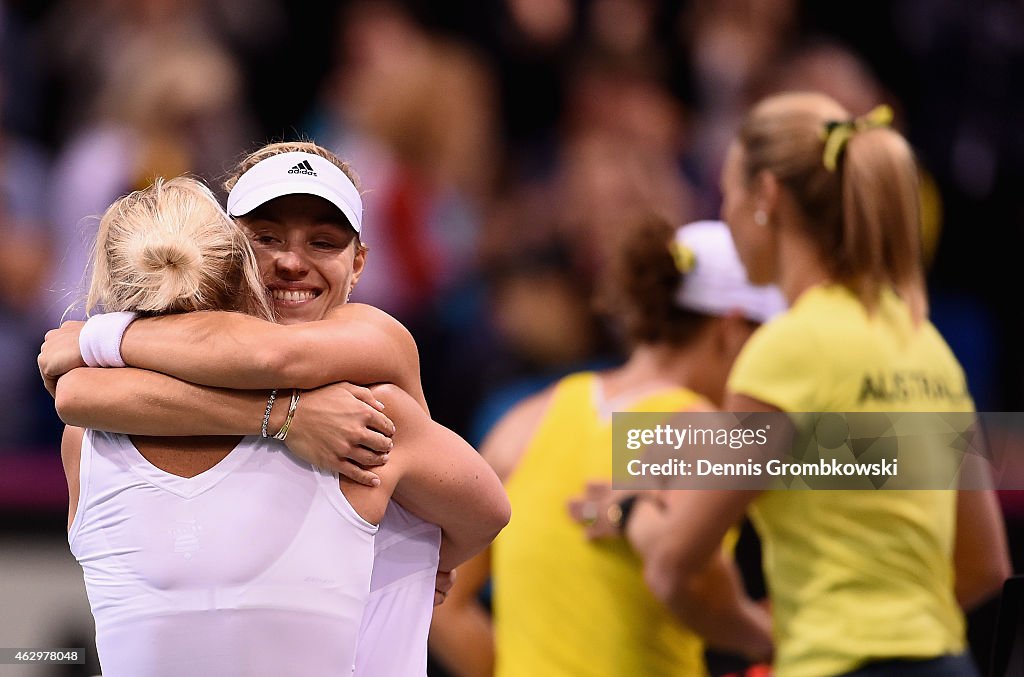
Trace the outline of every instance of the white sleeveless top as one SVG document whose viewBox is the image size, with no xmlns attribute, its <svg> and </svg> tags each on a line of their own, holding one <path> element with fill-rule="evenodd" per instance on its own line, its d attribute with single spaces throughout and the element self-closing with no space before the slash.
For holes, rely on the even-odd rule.
<svg viewBox="0 0 1024 677">
<path fill-rule="evenodd" d="M 433 601 L 441 538 L 441 528 L 416 517 L 393 501 L 387 507 L 375 539 L 375 556 L 370 587 L 371 591 L 360 626 L 354 677 L 425 677 L 427 664 L 427 641 L 433 610 Z"/>
<path fill-rule="evenodd" d="M 69 536 L 70 548 L 82 566 L 97 633 L 96 642 L 104 677 L 218 676 L 352 675 L 357 634 L 368 597 L 376 527 L 364 521 L 344 498 L 335 475 L 318 471 L 293 457 L 280 442 L 247 437 L 216 466 L 190 479 L 162 471 L 146 461 L 127 436 L 88 430 L 83 439 L 79 505 Z"/>
</svg>

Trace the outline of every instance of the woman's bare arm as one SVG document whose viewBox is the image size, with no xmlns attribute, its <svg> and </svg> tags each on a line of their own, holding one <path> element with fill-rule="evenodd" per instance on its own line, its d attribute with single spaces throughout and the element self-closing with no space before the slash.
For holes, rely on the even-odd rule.
<svg viewBox="0 0 1024 677">
<path fill-rule="evenodd" d="M 339 381 L 366 384 L 392 382 L 423 405 L 418 352 L 413 338 L 401 323 L 379 309 L 361 304 L 347 304 L 333 310 L 325 320 L 292 325 L 280 325 L 242 314 L 226 312 L 201 312 L 141 319 L 128 326 L 121 344 L 122 357 L 128 365 L 168 374 L 186 381 L 210 386 L 249 389 L 294 387 L 308 389 Z"/>
<path fill-rule="evenodd" d="M 161 436 L 210 435 L 260 435 L 268 391 L 237 391 L 194 385 L 163 374 L 135 368 L 114 369 L 80 368 L 66 373 L 57 382 L 55 401 L 56 412 L 66 424 L 125 434 Z M 274 410 L 271 426 L 283 423 L 286 408 L 279 405 Z"/>
<path fill-rule="evenodd" d="M 267 391 L 238 391 L 191 384 L 163 374 L 132 368 L 115 369 L 77 368 L 57 380 L 55 405 L 58 413 L 66 424 L 126 434 L 161 436 L 203 435 L 260 435 L 267 401 Z M 371 483 L 377 475 L 355 465 L 375 466 L 381 464 L 380 455 L 390 451 L 394 424 L 374 405 L 380 405 L 368 389 L 348 384 L 337 384 L 302 394 L 286 443 L 295 454 L 316 466 L 338 472 L 358 482 Z M 283 391 L 271 414 L 267 431 L 276 432 L 285 421 L 290 391 Z"/>
<path fill-rule="evenodd" d="M 382 480 L 394 486 L 392 497 L 402 506 L 422 519 L 440 526 L 444 536 L 439 569 L 450 570 L 484 549 L 508 522 L 510 515 L 509 501 L 500 481 L 491 468 L 471 446 L 456 434 L 432 420 L 409 395 L 391 384 L 371 388 L 375 396 L 386 405 L 386 410 L 396 426 L 395 449 Z"/>
<path fill-rule="evenodd" d="M 745 656 L 752 661 L 768 661 L 772 653 L 771 624 L 769 615 L 762 607 L 747 597 L 734 562 L 723 552 L 721 544 L 726 533 L 741 517 L 756 492 L 662 491 L 662 501 L 642 500 L 636 503 L 626 536 L 643 561 L 645 578 L 652 591 L 683 622 L 716 648 Z"/>
<path fill-rule="evenodd" d="M 490 677 L 494 669 L 494 647 L 493 628 L 489 614 L 479 602 L 478 594 L 490 576 L 491 557 L 489 548 L 459 567 L 456 582 L 444 605 L 436 608 L 431 626 L 430 647 L 449 671 L 458 677 Z M 514 471 L 527 445 L 549 404 L 553 390 L 549 388 L 543 392 L 528 398 L 514 407 L 498 421 L 481 445 L 481 456 L 488 462 L 502 482 L 506 482 Z"/>
<path fill-rule="evenodd" d="M 69 531 L 76 515 L 80 493 L 80 474 L 81 450 L 84 434 L 84 430 L 78 427 L 66 426 L 63 433 L 61 445 L 61 453 L 69 494 L 69 503 L 67 527 Z"/>
<path fill-rule="evenodd" d="M 444 604 L 434 609 L 429 638 L 429 648 L 449 672 L 456 677 L 492 677 L 494 669 L 494 648 L 493 627 L 490 615 L 478 601 L 479 592 L 490 576 L 490 548 L 458 567 L 458 576 Z"/>
<path fill-rule="evenodd" d="M 742 654 L 754 660 L 763 660 L 771 656 L 770 620 L 766 612 L 746 596 L 734 566 L 724 557 L 721 544 L 729 529 L 740 522 L 749 505 L 758 494 L 754 491 L 733 491 L 690 490 L 665 492 L 666 502 L 663 508 L 646 499 L 637 503 L 626 535 L 644 561 L 645 579 L 655 595 L 679 617 L 712 645 Z M 731 411 L 779 411 L 769 405 L 746 396 L 729 394 L 724 409 Z"/>
<path fill-rule="evenodd" d="M 1002 515 L 995 494 L 991 491 L 958 491 L 954 558 L 955 570 L 955 592 L 960 605 L 966 610 L 970 610 L 999 592 L 1004 582 L 1012 573 Z"/>
</svg>

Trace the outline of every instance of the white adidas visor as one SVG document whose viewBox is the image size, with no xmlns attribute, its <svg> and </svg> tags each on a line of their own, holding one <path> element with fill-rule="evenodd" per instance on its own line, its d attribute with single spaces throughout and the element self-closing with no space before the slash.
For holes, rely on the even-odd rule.
<svg viewBox="0 0 1024 677">
<path fill-rule="evenodd" d="M 692 254 L 692 267 L 684 274 L 676 295 L 676 302 L 679 307 L 712 316 L 724 316 L 737 312 L 753 322 L 764 323 L 786 309 L 785 299 L 775 285 L 755 286 L 748 281 L 745 268 L 740 260 L 727 224 L 719 221 L 701 221 L 679 227 L 676 232 L 676 245 Z"/>
<path fill-rule="evenodd" d="M 240 177 L 228 196 L 227 211 L 233 217 L 241 217 L 273 199 L 284 196 L 298 194 L 314 195 L 323 198 L 339 209 L 357 233 L 361 231 L 363 207 L 360 195 L 354 184 L 342 170 L 323 157 L 305 152 L 290 152 L 272 156 L 257 163 Z"/>
</svg>

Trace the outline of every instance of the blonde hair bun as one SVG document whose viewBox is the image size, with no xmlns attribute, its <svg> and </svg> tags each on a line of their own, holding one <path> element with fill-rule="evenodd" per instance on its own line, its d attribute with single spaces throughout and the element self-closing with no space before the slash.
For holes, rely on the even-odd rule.
<svg viewBox="0 0 1024 677">
<path fill-rule="evenodd" d="M 102 217 L 98 230 L 87 310 L 101 307 L 105 312 L 130 311 L 153 313 L 170 313 L 209 310 L 237 310 L 269 319 L 271 311 L 259 274 L 259 269 L 245 233 L 228 216 L 209 189 L 197 179 L 181 177 L 169 180 L 157 178 L 152 185 L 117 200 Z"/>
<path fill-rule="evenodd" d="M 126 260 L 133 268 L 143 298 L 140 303 L 139 310 L 148 311 L 159 311 L 174 305 L 175 301 L 195 296 L 200 290 L 202 282 L 202 254 L 197 244 L 189 239 L 180 231 L 135 232 L 126 244 Z"/>
</svg>

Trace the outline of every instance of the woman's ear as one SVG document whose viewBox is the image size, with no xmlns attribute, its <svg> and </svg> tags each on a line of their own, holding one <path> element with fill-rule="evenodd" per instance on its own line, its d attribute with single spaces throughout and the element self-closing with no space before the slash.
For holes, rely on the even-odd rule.
<svg viewBox="0 0 1024 677">
<path fill-rule="evenodd" d="M 767 215 L 769 224 L 773 221 L 773 217 L 779 200 L 780 186 L 778 179 L 773 173 L 763 170 L 756 177 L 754 183 L 754 193 L 755 205 L 758 210 L 762 211 Z"/>
<path fill-rule="evenodd" d="M 362 272 L 365 266 L 366 259 L 368 252 L 368 247 L 358 242 L 357 241 L 352 270 L 351 287 L 354 288 L 357 283 Z"/>
</svg>

